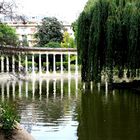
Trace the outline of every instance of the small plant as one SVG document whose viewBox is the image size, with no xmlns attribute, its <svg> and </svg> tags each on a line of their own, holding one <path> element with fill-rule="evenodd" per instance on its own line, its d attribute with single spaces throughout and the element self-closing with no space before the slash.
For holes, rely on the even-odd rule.
<svg viewBox="0 0 140 140">
<path fill-rule="evenodd" d="M 0 128 L 4 133 L 6 137 L 10 137 L 12 133 L 13 128 L 15 127 L 17 121 L 18 123 L 19 119 L 19 118 L 14 108 L 13 108 L 7 104 L 4 104 L 0 105 Z"/>
</svg>

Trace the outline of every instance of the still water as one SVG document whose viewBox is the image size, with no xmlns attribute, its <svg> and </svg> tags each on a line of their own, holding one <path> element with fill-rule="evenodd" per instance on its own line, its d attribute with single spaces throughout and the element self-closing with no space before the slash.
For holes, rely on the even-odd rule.
<svg viewBox="0 0 140 140">
<path fill-rule="evenodd" d="M 45 79 L 26 81 L 16 81 L 0 82 L 0 102 L 8 102 L 15 105 L 19 114 L 21 118 L 20 123 L 27 131 L 33 135 L 36 140 L 140 140 L 140 93 L 135 91 L 127 90 L 110 90 L 107 92 L 104 88 L 100 88 L 95 86 L 89 90 L 83 90 L 79 79 L 68 78 L 70 79 Z"/>
</svg>

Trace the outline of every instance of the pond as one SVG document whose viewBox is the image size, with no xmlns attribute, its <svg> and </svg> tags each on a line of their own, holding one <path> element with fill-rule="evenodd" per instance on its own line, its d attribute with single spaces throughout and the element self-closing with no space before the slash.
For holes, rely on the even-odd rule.
<svg viewBox="0 0 140 140">
<path fill-rule="evenodd" d="M 10 81 L 6 82 L 2 81 L 0 83 L 0 102 L 9 103 L 16 106 L 17 111 L 21 118 L 20 122 L 23 127 L 30 133 L 31 133 L 36 140 L 101 140 L 138 140 L 140 137 L 140 93 L 135 91 L 130 90 L 116 89 L 107 91 L 102 88 L 95 86 L 89 90 L 84 90 L 81 85 L 80 79 L 76 78 L 71 78 L 65 79 L 44 79 L 24 81 Z"/>
</svg>

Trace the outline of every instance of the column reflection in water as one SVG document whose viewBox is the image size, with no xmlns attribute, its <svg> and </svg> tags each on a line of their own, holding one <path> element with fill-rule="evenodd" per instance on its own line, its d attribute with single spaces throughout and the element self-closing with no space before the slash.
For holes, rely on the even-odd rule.
<svg viewBox="0 0 140 140">
<path fill-rule="evenodd" d="M 39 92 L 40 98 L 38 99 L 42 100 L 42 79 L 39 79 Z"/>
<path fill-rule="evenodd" d="M 25 95 L 27 99 L 28 97 L 28 81 L 26 81 L 25 84 L 25 93 L 26 91 Z"/>
<path fill-rule="evenodd" d="M 76 77 L 75 80 L 75 94 L 77 100 L 78 94 L 78 77 Z"/>
<path fill-rule="evenodd" d="M 105 85 L 105 91 L 107 97 L 108 91 L 108 82 L 106 80 Z"/>
<path fill-rule="evenodd" d="M 47 100 L 49 97 L 49 79 L 47 79 L 46 82 L 46 88 Z"/>
<path fill-rule="evenodd" d="M 112 91 L 113 97 L 115 94 L 115 90 Z"/>
<path fill-rule="evenodd" d="M 71 78 L 68 78 L 68 98 L 72 97 L 71 96 Z"/>
<path fill-rule="evenodd" d="M 93 82 L 91 80 L 90 84 L 90 88 L 92 92 L 93 90 Z"/>
<path fill-rule="evenodd" d="M 5 99 L 4 94 L 4 83 L 2 81 L 1 86 L 1 92 L 2 96 L 1 94 L 2 102 L 4 102 L 4 97 Z"/>
<path fill-rule="evenodd" d="M 10 83 L 8 81 L 6 85 L 7 91 L 7 98 L 9 101 L 9 89 Z"/>
<path fill-rule="evenodd" d="M 61 79 L 61 99 L 63 99 L 63 93 L 64 91 L 63 90 L 64 82 L 62 77 Z"/>
<path fill-rule="evenodd" d="M 53 79 L 53 90 L 54 100 L 56 97 L 56 79 Z"/>
<path fill-rule="evenodd" d="M 33 79 L 32 82 L 32 98 L 34 101 L 35 93 L 35 79 Z"/>
<path fill-rule="evenodd" d="M 78 75 L 78 57 L 76 53 L 75 67 L 75 74 Z"/>
<path fill-rule="evenodd" d="M 97 83 L 98 91 L 99 93 L 101 88 L 101 83 Z"/>
<path fill-rule="evenodd" d="M 18 82 L 19 86 L 19 98 L 21 98 L 22 94 L 22 81 L 20 81 Z"/>
<path fill-rule="evenodd" d="M 15 88 L 16 82 L 14 80 L 12 83 L 12 88 L 13 100 L 15 100 Z"/>
<path fill-rule="evenodd" d="M 70 53 L 68 53 L 68 74 L 71 75 L 71 70 L 70 57 Z"/>
</svg>

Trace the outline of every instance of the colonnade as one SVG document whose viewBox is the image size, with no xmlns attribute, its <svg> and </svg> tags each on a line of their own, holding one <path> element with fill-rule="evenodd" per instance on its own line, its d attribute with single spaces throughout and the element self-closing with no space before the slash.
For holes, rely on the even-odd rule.
<svg viewBox="0 0 140 140">
<path fill-rule="evenodd" d="M 22 60 L 23 58 L 25 62 L 24 71 L 27 74 L 29 71 L 28 60 L 28 56 L 31 55 L 32 59 L 31 61 L 32 65 L 31 70 L 33 75 L 34 73 L 35 75 L 36 70 L 35 69 L 35 55 L 39 55 L 39 60 L 38 69 L 39 67 L 38 71 L 40 75 L 41 74 L 43 73 L 42 64 L 43 66 L 42 61 L 42 55 L 46 55 L 46 64 L 45 73 L 48 74 L 50 72 L 49 69 L 50 64 L 49 59 L 49 55 L 53 55 L 53 66 L 52 70 L 55 75 L 57 73 L 56 68 L 56 55 L 59 56 L 60 56 L 60 73 L 63 74 L 64 72 L 64 56 L 67 55 L 68 57 L 68 74 L 71 74 L 71 55 L 75 55 L 75 73 L 77 76 L 78 72 L 78 63 L 77 52 L 66 52 L 68 53 L 59 52 L 54 53 L 49 52 L 51 53 L 37 53 L 25 54 L 22 56 Z M 15 63 L 17 58 L 17 56 L 13 55 L 9 58 L 9 57 L 5 55 L 6 56 L 1 56 L 1 72 L 10 72 L 10 66 L 12 69 L 12 73 L 15 73 L 16 71 Z M 18 54 L 18 61 L 17 59 L 18 65 L 18 72 L 21 72 L 21 68 L 23 68 L 23 66 L 21 64 L 21 54 Z M 10 58 L 13 60 L 9 60 Z M 9 61 L 10 61 L 12 62 L 10 63 Z"/>
</svg>

